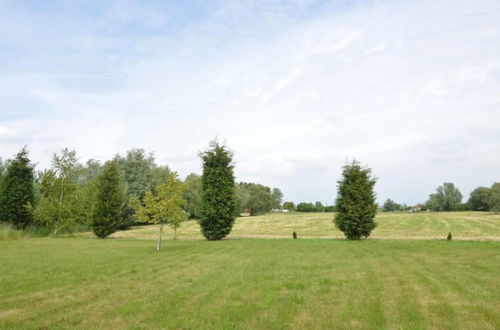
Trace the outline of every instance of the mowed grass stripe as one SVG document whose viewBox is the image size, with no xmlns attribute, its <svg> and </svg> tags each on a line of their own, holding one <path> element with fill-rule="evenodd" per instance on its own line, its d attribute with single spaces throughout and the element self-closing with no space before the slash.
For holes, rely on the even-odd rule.
<svg viewBox="0 0 500 330">
<path fill-rule="evenodd" d="M 423 212 L 419 213 L 379 213 L 375 219 L 378 225 L 370 237 L 378 239 L 444 239 L 450 231 L 455 240 L 500 240 L 500 215 L 486 212 L 446 212 L 432 213 Z M 336 228 L 333 222 L 334 214 L 330 213 L 296 213 L 284 214 L 278 213 L 261 216 L 237 218 L 232 231 L 227 239 L 252 238 L 290 238 L 293 231 L 297 232 L 300 238 L 344 238 L 344 234 Z M 158 225 L 136 227 L 130 230 L 115 233 L 112 237 L 146 239 L 157 239 L 158 231 Z M 198 223 L 193 220 L 183 224 L 177 235 L 180 240 L 203 240 Z M 173 231 L 167 227 L 166 234 L 167 238 L 173 238 Z M 92 236 L 89 232 L 86 236 Z"/>
<path fill-rule="evenodd" d="M 500 242 L 367 240 L 359 242 L 339 240 L 232 240 L 220 242 L 194 241 L 167 241 L 163 251 L 156 253 L 154 241 L 112 239 L 106 240 L 76 238 L 72 239 L 35 239 L 0 242 L 0 263 L 9 270 L 0 274 L 1 291 L 0 328 L 198 328 L 264 328 L 268 329 L 341 328 L 475 328 L 494 329 L 500 327 L 498 281 L 500 265 Z"/>
</svg>

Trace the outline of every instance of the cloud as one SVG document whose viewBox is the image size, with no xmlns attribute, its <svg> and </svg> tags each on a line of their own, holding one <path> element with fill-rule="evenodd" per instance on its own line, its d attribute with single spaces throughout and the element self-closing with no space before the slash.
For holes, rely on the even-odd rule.
<svg viewBox="0 0 500 330">
<path fill-rule="evenodd" d="M 500 159 L 497 151 L 500 140 L 500 5 L 494 1 L 418 1 L 340 2 L 300 1 L 291 2 L 215 1 L 196 9 L 177 6 L 163 7 L 161 2 L 115 2 L 108 6 L 88 4 L 97 14 L 82 14 L 82 8 L 65 8 L 67 15 L 57 16 L 55 11 L 36 14 L 29 7 L 7 6 L 1 18 L 18 16 L 23 28 L 18 33 L 2 34 L 0 38 L 12 49 L 0 69 L 4 74 L 0 86 L 0 124 L 17 133 L 18 145 L 0 140 L 6 157 L 28 142 L 33 156 L 42 167 L 48 165 L 52 153 L 66 146 L 76 149 L 82 158 L 107 159 L 134 146 L 154 151 L 158 159 L 185 175 L 202 170 L 197 154 L 215 135 L 225 140 L 235 152 L 236 174 L 239 180 L 260 182 L 282 188 L 286 199 L 331 202 L 335 197 L 337 181 L 345 160 L 355 158 L 369 165 L 380 179 L 377 188 L 379 199 L 391 198 L 408 204 L 422 201 L 443 181 L 453 181 L 465 192 L 495 180 Z"/>
</svg>

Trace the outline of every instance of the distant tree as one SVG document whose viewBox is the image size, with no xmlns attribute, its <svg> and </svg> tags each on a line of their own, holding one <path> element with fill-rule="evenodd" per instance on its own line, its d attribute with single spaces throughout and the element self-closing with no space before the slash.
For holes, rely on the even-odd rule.
<svg viewBox="0 0 500 330">
<path fill-rule="evenodd" d="M 34 183 L 34 167 L 31 163 L 28 154 L 27 148 L 23 147 L 15 157 L 14 159 L 10 161 L 2 177 L 0 188 L 0 222 L 6 222 L 12 224 L 15 229 L 25 229 L 32 221 L 32 214 L 28 207 L 33 205 L 35 200 Z"/>
<path fill-rule="evenodd" d="M 271 211 L 273 203 L 274 202 L 272 197 L 270 188 L 259 184 L 250 184 L 248 187 L 248 194 L 249 196 L 247 202 L 246 208 L 250 209 L 250 215 L 253 216 L 257 215 L 264 214 Z"/>
<path fill-rule="evenodd" d="M 236 209 L 235 196 L 235 186 L 232 161 L 232 153 L 224 146 L 215 141 L 212 141 L 209 148 L 200 154 L 203 164 L 202 187 L 202 193 L 200 213 L 200 224 L 203 235 L 209 240 L 220 240 L 229 234 L 232 228 L 235 218 Z"/>
<path fill-rule="evenodd" d="M 323 202 L 317 201 L 316 200 L 314 207 L 315 205 L 315 212 L 324 212 L 324 207 L 322 203 Z"/>
<path fill-rule="evenodd" d="M 192 173 L 185 178 L 184 182 L 185 188 L 183 193 L 183 197 L 185 201 L 185 205 L 184 208 L 190 218 L 199 217 L 200 209 L 199 211 L 200 205 L 201 197 L 202 177 L 196 174 Z"/>
<path fill-rule="evenodd" d="M 377 206 L 375 202 L 375 198 L 374 187 L 377 180 L 372 176 L 371 169 L 362 167 L 358 161 L 352 161 L 351 163 L 344 166 L 341 179 L 338 183 L 338 195 L 336 201 L 337 212 L 335 218 L 335 224 L 345 235 L 349 240 L 357 240 L 363 237 L 369 237 L 370 233 L 376 226 L 374 219 L 376 214 Z"/>
<path fill-rule="evenodd" d="M 453 183 L 444 183 L 442 186 L 438 187 L 435 194 L 431 194 L 428 201 L 426 203 L 426 207 L 431 210 L 436 211 L 453 211 L 458 209 L 462 199 L 462 195 L 458 188 L 455 187 Z"/>
<path fill-rule="evenodd" d="M 398 211 L 402 210 L 403 206 L 397 203 L 390 199 L 387 199 L 384 203 L 382 207 L 382 210 L 386 212 L 397 211 Z"/>
<path fill-rule="evenodd" d="M 184 200 L 182 197 L 184 188 L 184 184 L 178 180 L 176 172 L 170 172 L 167 177 L 166 182 L 157 186 L 154 192 L 146 192 L 143 204 L 139 203 L 137 196 L 134 203 L 136 212 L 135 216 L 138 221 L 160 224 L 160 228 L 159 237 L 157 245 L 157 250 L 161 250 L 162 242 L 163 226 L 166 223 L 174 229 L 174 239 L 176 239 L 177 230 L 188 216 L 183 209 L 184 205 Z"/>
<path fill-rule="evenodd" d="M 284 202 L 283 205 L 283 209 L 285 209 L 289 211 L 294 211 L 295 209 L 295 205 L 294 203 L 289 201 L 290 202 Z"/>
<path fill-rule="evenodd" d="M 132 149 L 127 152 L 125 158 L 117 154 L 114 158 L 114 162 L 118 165 L 124 180 L 128 198 L 134 196 L 141 199 L 147 191 L 153 190 L 153 170 L 155 167 L 154 155 L 152 153 L 146 154 L 145 149 Z"/>
<path fill-rule="evenodd" d="M 116 231 L 122 222 L 123 215 L 122 210 L 125 200 L 124 190 L 121 184 L 118 165 L 113 160 L 105 164 L 98 178 L 98 188 L 92 223 L 92 229 L 97 237 L 104 238 Z"/>
<path fill-rule="evenodd" d="M 489 203 L 490 207 L 490 211 L 499 212 L 500 210 L 500 182 L 496 182 L 491 186 L 490 191 L 491 189 L 491 194 Z"/>
<path fill-rule="evenodd" d="M 302 212 L 315 212 L 316 210 L 314 203 L 302 202 L 296 205 L 298 206 L 296 207 L 297 211 Z"/>
<path fill-rule="evenodd" d="M 271 192 L 272 202 L 272 208 L 275 209 L 281 209 L 282 205 L 283 194 L 279 188 L 273 188 Z"/>
<path fill-rule="evenodd" d="M 492 192 L 490 188 L 486 187 L 479 187 L 470 192 L 470 197 L 467 203 L 470 209 L 474 211 L 488 211 L 490 208 L 490 204 Z"/>
<path fill-rule="evenodd" d="M 335 205 L 329 205 L 327 206 L 324 207 L 324 212 L 335 212 Z"/>
</svg>

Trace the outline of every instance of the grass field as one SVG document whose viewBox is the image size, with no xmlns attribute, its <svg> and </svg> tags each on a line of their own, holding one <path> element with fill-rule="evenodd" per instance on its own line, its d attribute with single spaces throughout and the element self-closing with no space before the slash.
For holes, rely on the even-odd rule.
<svg viewBox="0 0 500 330">
<path fill-rule="evenodd" d="M 383 239 L 443 239 L 450 231 L 456 240 L 500 240 L 500 214 L 480 212 L 449 212 L 429 213 L 423 212 L 421 213 L 379 213 L 376 218 L 378 225 L 371 235 L 372 238 Z M 228 238 L 290 238 L 294 230 L 303 238 L 343 238 L 344 236 L 335 226 L 332 221 L 334 216 L 332 213 L 278 213 L 261 216 L 249 217 L 241 217 L 237 219 L 231 233 Z M 125 238 L 129 237 L 145 239 L 157 239 L 158 226 L 144 226 L 117 233 L 112 236 Z M 183 224 L 177 235 L 179 239 L 203 239 L 198 223 L 194 221 L 190 221 Z M 167 230 L 167 236 L 171 238 L 173 234 L 172 230 Z"/>
<path fill-rule="evenodd" d="M 161 252 L 155 252 L 155 242 L 144 238 L 156 238 L 154 226 L 119 233 L 130 238 L 101 240 L 88 237 L 58 238 L 24 238 L 0 241 L 0 328 L 13 329 L 83 328 L 258 329 L 472 329 L 500 329 L 500 244 L 498 231 L 499 215 L 468 213 L 431 214 L 383 214 L 378 218 L 380 226 L 374 236 L 382 239 L 371 239 L 354 242 L 341 239 L 232 239 L 216 242 L 201 240 L 168 240 Z M 292 214 L 238 219 L 233 237 L 289 237 L 292 229 L 312 237 L 339 237 L 331 224 L 331 214 Z M 191 223 L 181 231 L 181 238 L 199 237 L 195 223 Z M 449 230 L 465 240 L 442 240 Z"/>
</svg>

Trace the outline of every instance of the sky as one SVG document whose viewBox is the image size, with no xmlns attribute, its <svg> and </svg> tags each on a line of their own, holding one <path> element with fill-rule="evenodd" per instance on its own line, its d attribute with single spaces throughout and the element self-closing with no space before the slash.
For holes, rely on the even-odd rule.
<svg viewBox="0 0 500 330">
<path fill-rule="evenodd" d="M 235 173 L 237 181 L 256 182 L 282 189 L 286 200 L 333 203 L 343 164 L 355 159 L 371 168 L 377 179 L 376 192 L 380 203 L 388 198 L 409 205 L 424 201 L 444 182 L 454 182 L 466 198 L 471 190 L 500 180 L 500 0 L 334 1 L 298 0 L 238 1 L 197 0 L 191 1 L 69 1 L 34 1 L 0 0 L 0 156 L 4 159 L 11 157 L 25 144 L 38 170 L 49 166 L 53 154 L 66 147 L 76 150 L 82 162 L 91 158 L 105 161 L 132 148 L 143 148 L 154 153 L 159 164 L 168 165 L 183 177 L 192 172 L 201 173 L 199 154 L 215 136 L 234 151 Z"/>
</svg>

